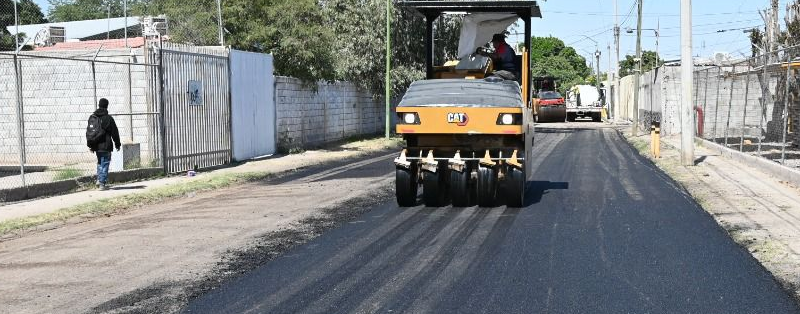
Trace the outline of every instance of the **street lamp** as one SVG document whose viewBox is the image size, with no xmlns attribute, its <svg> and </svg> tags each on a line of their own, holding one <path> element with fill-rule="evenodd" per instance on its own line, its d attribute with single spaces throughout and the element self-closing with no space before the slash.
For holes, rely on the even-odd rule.
<svg viewBox="0 0 800 314">
<path fill-rule="evenodd" d="M 600 82 L 600 59 L 601 53 L 598 48 L 598 42 L 595 40 L 585 35 L 580 35 L 583 37 L 590 40 L 595 43 L 595 50 L 594 54 L 596 61 L 595 60 L 596 68 L 596 87 L 599 94 L 601 89 Z"/>
<path fill-rule="evenodd" d="M 659 49 L 660 26 L 656 29 L 648 29 L 644 28 L 641 30 L 647 30 L 654 31 L 654 34 L 656 38 L 656 44 L 655 42 L 656 48 L 656 67 L 658 67 L 660 62 Z M 626 29 L 626 33 L 631 34 L 636 30 L 630 27 L 627 27 Z"/>
</svg>

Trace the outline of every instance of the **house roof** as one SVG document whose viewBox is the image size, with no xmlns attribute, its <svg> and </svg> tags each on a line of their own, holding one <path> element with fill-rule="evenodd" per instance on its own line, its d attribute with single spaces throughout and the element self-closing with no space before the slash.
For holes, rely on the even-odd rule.
<svg viewBox="0 0 800 314">
<path fill-rule="evenodd" d="M 28 36 L 35 36 L 41 29 L 53 26 L 65 27 L 66 40 L 77 40 L 108 32 L 125 28 L 126 24 L 126 18 L 118 18 L 89 20 L 66 22 L 23 25 L 19 25 L 19 32 L 24 33 Z M 138 26 L 141 22 L 141 18 L 137 16 L 132 16 L 127 18 L 127 27 Z M 6 27 L 7 31 L 12 35 L 16 34 L 16 27 L 12 25 Z"/>
<path fill-rule="evenodd" d="M 43 47 L 36 47 L 34 51 L 45 51 L 68 50 L 95 50 L 101 47 L 104 49 L 117 49 L 126 48 L 125 41 L 124 39 L 112 39 L 108 40 L 94 40 L 74 42 L 68 42 L 58 43 L 53 46 Z M 145 46 L 145 39 L 142 37 L 137 37 L 133 38 L 128 38 L 128 47 L 133 48 L 139 48 Z"/>
</svg>

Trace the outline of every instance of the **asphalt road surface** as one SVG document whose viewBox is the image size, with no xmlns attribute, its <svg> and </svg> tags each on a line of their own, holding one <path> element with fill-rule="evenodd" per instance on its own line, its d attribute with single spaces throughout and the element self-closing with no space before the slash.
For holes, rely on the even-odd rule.
<svg viewBox="0 0 800 314">
<path fill-rule="evenodd" d="M 390 199 L 358 218 L 213 291 L 192 301 L 184 311 L 192 313 L 697 313 L 799 313 L 798 305 L 746 251 L 734 243 L 720 227 L 674 182 L 638 154 L 616 132 L 593 123 L 572 123 L 567 127 L 539 128 L 536 141 L 537 160 L 528 184 L 525 208 L 424 208 L 399 208 Z M 340 174 L 344 176 L 383 176 L 394 171 L 389 159 Z"/>
</svg>

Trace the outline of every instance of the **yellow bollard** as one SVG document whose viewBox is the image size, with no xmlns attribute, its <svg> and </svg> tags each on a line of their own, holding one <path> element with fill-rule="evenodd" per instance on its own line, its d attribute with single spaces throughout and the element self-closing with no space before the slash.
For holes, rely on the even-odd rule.
<svg viewBox="0 0 800 314">
<path fill-rule="evenodd" d="M 650 151 L 654 158 L 660 158 L 660 124 L 654 120 L 651 125 L 651 151 Z"/>
</svg>

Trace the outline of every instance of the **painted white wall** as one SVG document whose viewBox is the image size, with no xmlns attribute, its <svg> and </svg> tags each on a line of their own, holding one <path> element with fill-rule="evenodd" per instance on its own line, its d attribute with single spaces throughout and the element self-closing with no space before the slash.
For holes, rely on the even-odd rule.
<svg viewBox="0 0 800 314">
<path fill-rule="evenodd" d="M 231 50 L 230 55 L 232 121 L 233 153 L 233 159 L 240 161 L 266 155 L 274 154 L 276 150 L 276 110 L 274 93 L 275 89 L 275 79 L 273 73 L 273 55 Z"/>
</svg>

